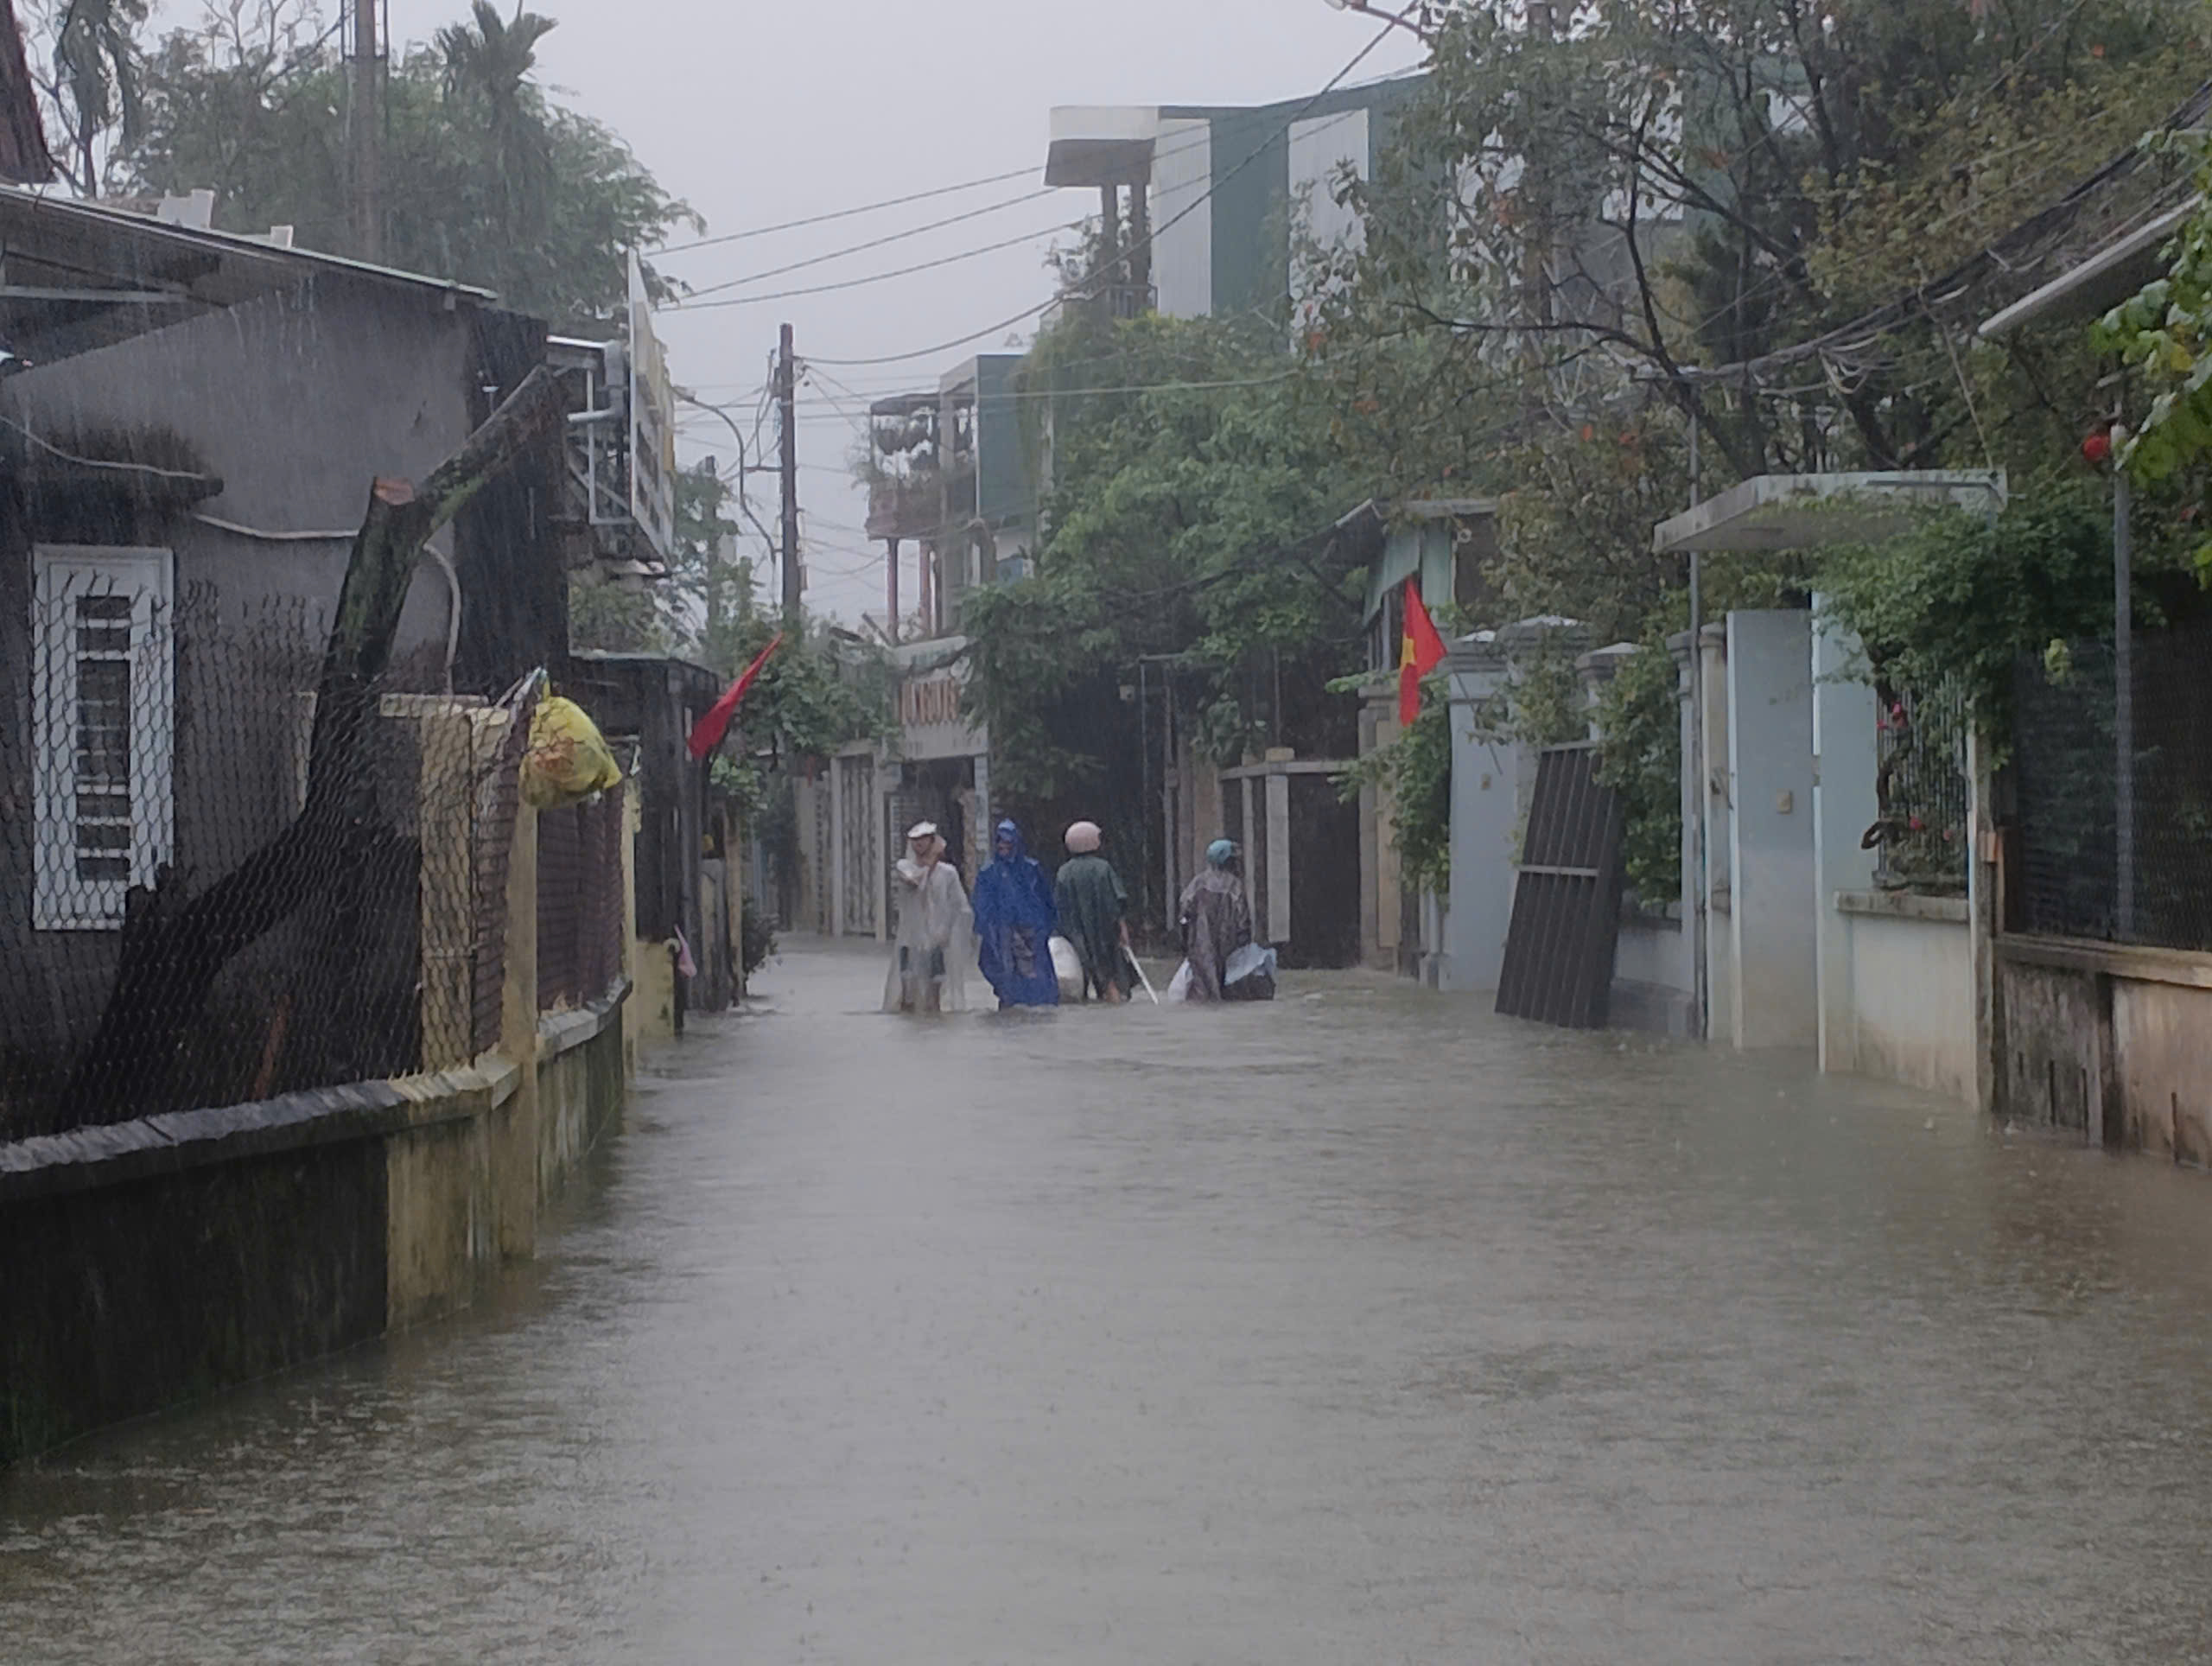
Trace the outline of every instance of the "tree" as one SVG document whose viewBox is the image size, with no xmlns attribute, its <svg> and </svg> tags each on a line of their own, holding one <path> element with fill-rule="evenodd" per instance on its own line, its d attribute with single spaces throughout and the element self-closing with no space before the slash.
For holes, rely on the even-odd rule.
<svg viewBox="0 0 2212 1666">
<path fill-rule="evenodd" d="M 1995 448 L 1976 414 L 1960 340 L 1972 307 L 2003 275 L 1986 262 L 1969 284 L 1929 285 L 2053 200 L 2189 89 L 2207 19 L 2192 0 L 2087 10 L 2073 0 L 2030 0 L 1976 12 L 1948 0 L 1850 0 L 1811 12 L 1793 0 L 1633 0 L 1573 9 L 1557 31 L 1530 27 L 1510 0 L 1475 0 L 1446 14 L 1426 86 L 1368 180 L 1342 185 L 1367 220 L 1363 247 L 1341 252 L 1319 334 L 1339 377 L 1357 384 L 1371 356 L 1424 340 L 1453 371 L 1466 449 L 1500 454 L 1479 424 L 1507 426 L 1516 445 L 1541 432 L 1643 420 L 1655 398 L 1700 428 L 1716 470 L 1740 477 L 1778 468 L 1932 466 L 1956 448 Z M 1897 310 L 1885 327 L 1803 349 L 1881 302 Z"/>
<path fill-rule="evenodd" d="M 68 184 L 79 196 L 98 197 L 101 193 L 111 136 L 126 148 L 136 141 L 143 118 L 143 54 L 138 36 L 148 22 L 149 0 L 47 0 L 36 9 L 25 10 L 26 32 L 43 42 L 44 58 L 32 57 L 34 79 L 52 118 L 52 127 L 65 141 L 54 157 Z"/>
<path fill-rule="evenodd" d="M 2196 86 L 2209 15 L 2191 0 L 2088 9 L 2071 0 L 1967 7 L 1953 0 L 1620 0 L 1557 7 L 1549 29 L 1515 0 L 1470 0 L 1445 10 L 1427 78 L 1364 179 L 1341 178 L 1336 193 L 1363 216 L 1358 245 L 1307 255 L 1320 301 L 1302 341 L 1313 377 L 1330 388 L 1348 472 L 1389 490 L 1496 496 L 1500 549 L 1489 574 L 1498 618 L 1560 613 L 1643 646 L 1608 702 L 1607 776 L 1631 799 L 1631 852 L 1639 886 L 1665 893 L 1678 836 L 1674 668 L 1662 643 L 1688 623 L 1684 563 L 1650 554 L 1650 528 L 1697 493 L 1768 470 L 2001 466 L 2031 494 L 2066 469 L 2108 369 L 2068 327 L 2029 331 L 1999 350 L 1974 348 L 1973 323 L 2067 259 L 2075 209 L 2047 211 Z M 1925 538 L 1895 560 L 1835 564 L 1867 618 L 1913 594 L 1955 594 L 1960 575 Z M 1707 610 L 1802 601 L 1815 570 L 1803 557 L 1706 563 Z M 2015 607 L 1960 620 L 1984 672 L 2027 634 L 2079 618 L 2064 583 L 2053 582 Z M 2156 170 L 2120 164 L 2080 201 L 2123 215 L 2160 188 Z M 2082 553 L 2051 539 L 2053 575 Z M 1693 423 L 1703 457 L 1692 481 Z"/>
<path fill-rule="evenodd" d="M 1039 802 L 1104 782 L 1121 685 L 1133 678 L 1139 655 L 1183 655 L 1189 696 L 1203 713 L 1209 745 L 1229 754 L 1252 742 L 1259 714 L 1247 673 L 1262 655 L 1307 672 L 1314 686 L 1357 661 L 1362 639 L 1359 566 L 1307 544 L 1365 495 L 1339 467 L 1326 406 L 1309 397 L 1272 335 L 1245 323 L 1150 317 L 1117 324 L 1082 308 L 1039 339 L 1018 378 L 1038 445 L 1049 407 L 1053 489 L 1043 511 L 1046 531 L 1029 581 L 970 594 L 963 614 L 976 670 L 969 697 L 992 734 L 995 785 L 1011 799 Z"/>
<path fill-rule="evenodd" d="M 2181 141 L 2154 133 L 2148 141 L 2187 154 L 2194 162 L 2200 200 L 2165 251 L 2164 271 L 2100 320 L 2092 336 L 2099 349 L 2119 355 L 2152 397 L 2133 434 L 2122 434 L 2120 461 L 2137 480 L 2165 498 L 2175 511 L 2175 531 L 2187 537 L 2199 583 L 2212 588 L 2212 538 L 2198 522 L 2205 486 L 2212 475 L 2212 201 L 2202 194 L 2212 191 L 2212 140 L 2200 134 Z"/>
<path fill-rule="evenodd" d="M 552 102 L 532 77 L 535 48 L 554 22 L 524 11 L 504 22 L 490 4 L 478 3 L 473 21 L 441 30 L 434 46 L 413 50 L 391 69 L 385 88 L 386 258 L 393 265 L 491 288 L 509 305 L 571 333 L 603 334 L 619 317 L 626 294 L 626 251 L 658 243 L 673 226 L 701 223 L 687 206 L 667 194 L 610 129 Z M 216 190 L 218 225 L 246 232 L 290 224 L 302 245 L 328 246 L 345 236 L 350 178 L 345 134 L 349 95 L 343 60 L 314 27 L 318 15 L 296 0 L 238 0 L 239 10 L 216 14 L 199 29 L 170 33 L 144 63 L 144 123 L 116 165 L 130 188 L 181 194 L 200 186 Z"/>
<path fill-rule="evenodd" d="M 435 40 L 444 65 L 445 91 L 457 124 L 477 127 L 477 168 L 487 177 L 504 207 L 504 223 L 518 231 L 543 232 L 544 212 L 553 192 L 552 143 L 541 111 L 534 106 L 529 77 L 536 64 L 535 45 L 556 25 L 551 18 L 518 10 L 512 23 L 503 21 L 490 0 L 473 0 L 474 26 L 465 23 L 440 29 Z"/>
</svg>

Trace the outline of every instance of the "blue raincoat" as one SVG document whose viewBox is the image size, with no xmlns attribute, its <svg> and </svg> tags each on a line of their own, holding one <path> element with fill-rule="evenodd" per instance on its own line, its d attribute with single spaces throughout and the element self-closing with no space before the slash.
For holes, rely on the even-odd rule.
<svg viewBox="0 0 2212 1666">
<path fill-rule="evenodd" d="M 1004 1006 L 1056 1006 L 1059 999 L 1058 983 L 1049 946 L 1058 922 L 1052 886 L 1039 862 L 1027 855 L 1020 830 L 1012 821 L 999 823 L 994 846 L 1010 845 L 1011 855 L 998 855 L 976 878 L 971 902 L 981 970 Z"/>
</svg>

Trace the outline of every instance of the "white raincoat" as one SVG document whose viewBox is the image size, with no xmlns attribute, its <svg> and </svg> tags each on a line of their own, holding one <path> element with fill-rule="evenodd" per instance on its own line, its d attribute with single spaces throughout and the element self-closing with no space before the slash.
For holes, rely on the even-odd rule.
<svg viewBox="0 0 2212 1666">
<path fill-rule="evenodd" d="M 926 868 L 908 855 L 896 864 L 893 873 L 898 922 L 884 1002 L 885 1012 L 930 1011 L 931 984 L 938 982 L 936 1011 L 963 1010 L 965 966 L 973 955 L 973 926 L 967 893 L 957 870 L 943 859 Z"/>
</svg>

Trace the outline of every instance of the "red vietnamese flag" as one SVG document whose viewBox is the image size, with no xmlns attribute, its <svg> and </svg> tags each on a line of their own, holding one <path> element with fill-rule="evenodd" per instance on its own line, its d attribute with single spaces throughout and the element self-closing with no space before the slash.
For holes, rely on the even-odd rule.
<svg viewBox="0 0 2212 1666">
<path fill-rule="evenodd" d="M 1402 727 L 1410 727 L 1420 716 L 1421 680 L 1445 658 L 1446 649 L 1425 607 L 1416 581 L 1408 576 L 1404 588 L 1404 619 L 1399 677 L 1399 720 Z"/>
<path fill-rule="evenodd" d="M 702 716 L 689 736 L 688 748 L 694 760 L 703 760 L 721 741 L 741 701 L 784 639 L 780 632 L 774 636 L 709 711 Z"/>
</svg>

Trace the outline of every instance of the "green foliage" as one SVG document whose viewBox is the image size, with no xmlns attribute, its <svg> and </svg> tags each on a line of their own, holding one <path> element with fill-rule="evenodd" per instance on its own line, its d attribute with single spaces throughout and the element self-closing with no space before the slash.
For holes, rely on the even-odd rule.
<svg viewBox="0 0 2212 1666">
<path fill-rule="evenodd" d="M 1348 471 L 1394 490 L 1497 495 L 1502 504 L 1491 622 L 1548 611 L 1588 621 L 1599 639 L 1649 640 L 1686 622 L 1682 563 L 1649 556 L 1649 528 L 1685 501 L 1690 414 L 1702 430 L 1701 491 L 1761 472 L 1867 467 L 2007 467 L 2021 480 L 2071 455 L 2107 369 L 2075 329 L 2034 329 L 2000 349 L 1977 349 L 1924 316 L 1835 377 L 1777 372 L 1788 391 L 1681 378 L 1683 367 L 1735 362 L 1812 338 L 1940 274 L 2040 208 L 2195 86 L 2212 16 L 2196 0 L 2154 0 L 2086 10 L 2075 0 L 1970 7 L 1955 0 L 1876 0 L 1828 7 L 1812 26 L 1795 0 L 1631 0 L 1577 10 L 1573 27 L 1548 36 L 1528 27 L 1520 0 L 1471 0 L 1446 10 L 1428 78 L 1365 179 L 1342 188 L 1365 216 L 1363 246 L 1332 258 L 1331 297 L 1306 340 L 1312 378 L 1329 390 Z M 1709 609 L 1803 597 L 1808 575 L 1801 564 L 1708 562 Z"/>
<path fill-rule="evenodd" d="M 655 590 L 639 585 L 600 581 L 595 574 L 578 571 L 569 577 L 569 638 L 572 649 L 618 652 L 669 654 L 678 646 L 665 618 L 660 600 Z"/>
<path fill-rule="evenodd" d="M 741 960 L 743 976 L 748 980 L 778 951 L 778 940 L 774 932 L 749 898 L 742 906 L 741 923 Z"/>
<path fill-rule="evenodd" d="M 1355 663 L 1361 633 L 1360 572 L 1331 549 L 1295 549 L 1363 495 L 1337 464 L 1325 407 L 1306 394 L 1269 335 L 1246 324 L 1151 318 L 1111 324 L 1083 311 L 1041 337 L 1021 371 L 1020 388 L 1056 396 L 1028 401 L 1033 446 L 1042 451 L 1044 408 L 1049 404 L 1052 492 L 1044 509 L 1048 532 L 1029 581 L 970 594 L 963 602 L 963 629 L 972 639 L 969 706 L 992 732 L 995 783 L 1012 799 L 1045 799 L 1104 770 L 1106 738 L 1096 727 L 1097 690 L 1118 684 L 1142 654 L 1183 654 L 1201 687 L 1191 694 L 1220 745 L 1233 748 L 1249 737 L 1256 716 L 1242 671 L 1262 655 L 1315 665 L 1322 676 Z"/>
<path fill-rule="evenodd" d="M 1622 801 L 1624 820 L 1624 862 L 1628 883 L 1646 906 L 1662 906 L 1678 899 L 1681 892 L 1681 714 L 1678 669 L 1673 656 L 1663 645 L 1646 645 L 1620 664 L 1614 677 L 1600 691 L 1597 718 L 1603 740 L 1598 779 L 1616 792 Z"/>
<path fill-rule="evenodd" d="M 1367 754 L 1338 779 L 1339 794 L 1349 800 L 1366 787 L 1375 787 L 1388 796 L 1394 828 L 1394 843 L 1406 880 L 1417 887 L 1442 894 L 1449 892 L 1452 763 L 1451 711 L 1447 700 L 1434 696 L 1427 703 L 1415 722 L 1388 745 Z"/>
<path fill-rule="evenodd" d="M 1656 411 L 1637 419 L 1587 423 L 1571 430 L 1545 432 L 1512 451 L 1509 467 L 1514 485 L 1500 499 L 1499 556 L 1491 568 L 1508 618 L 1553 614 L 1584 621 L 1599 643 L 1635 637 L 1686 580 L 1683 563 L 1652 555 L 1650 528 L 1680 508 L 1688 463 L 1681 426 Z"/>
<path fill-rule="evenodd" d="M 2105 315 L 2091 334 L 2095 343 L 2137 370 L 2154 398 L 2135 432 L 2126 438 L 2120 456 L 2135 477 L 2147 484 L 2186 487 L 2191 499 L 2200 499 L 2212 460 L 2212 199 L 2202 199 L 2170 246 L 2166 272 Z M 2195 161 L 2199 192 L 2212 191 L 2212 137 L 2200 133 L 2171 142 L 2167 148 L 2184 151 Z M 2212 588 L 2212 534 L 2196 539 L 2192 556 L 2201 583 Z"/>
<path fill-rule="evenodd" d="M 699 223 L 686 205 L 667 194 L 613 130 L 552 101 L 532 77 L 535 43 L 554 23 L 528 12 L 507 20 L 480 0 L 473 22 L 441 29 L 435 47 L 416 49 L 391 67 L 385 84 L 385 258 L 389 264 L 493 289 L 509 307 L 547 319 L 557 330 L 601 332 L 618 316 L 626 292 L 625 249 L 657 244 L 673 226 Z M 225 20 L 167 35 L 144 61 L 144 124 L 121 149 L 116 170 L 131 189 L 181 194 L 199 186 L 215 188 L 219 226 L 247 232 L 289 223 L 304 247 L 345 250 L 350 243 L 347 69 L 332 45 L 295 49 L 286 8 L 273 5 L 262 29 L 238 29 Z"/>
<path fill-rule="evenodd" d="M 748 693 L 737 719 L 749 749 L 767 746 L 779 761 L 828 756 L 849 742 L 881 738 L 892 723 L 887 670 L 876 654 L 853 644 L 833 628 L 815 621 L 797 641 L 788 638 Z M 739 651 L 747 660 L 765 645 L 779 626 L 764 616 L 753 616 L 735 633 Z"/>
<path fill-rule="evenodd" d="M 1837 549 L 1823 561 L 1821 582 L 1840 624 L 1859 636 L 1878 680 L 1891 689 L 1934 692 L 1955 677 L 1962 681 L 1973 709 L 2000 744 L 2010 733 L 2014 668 L 2023 654 L 2041 654 L 2053 639 L 2109 633 L 2113 603 L 2109 509 L 2095 481 L 2077 480 L 2036 482 L 1994 520 L 1955 510 L 1926 514 L 1909 533 L 1884 544 Z"/>
<path fill-rule="evenodd" d="M 1387 745 L 1373 750 L 1336 778 L 1340 797 L 1349 799 L 1368 786 L 1388 794 L 1394 826 L 1394 843 L 1408 880 L 1427 889 L 1449 890 L 1452 724 L 1446 677 L 1434 674 L 1424 684 L 1424 706 L 1415 722 Z M 1474 707 L 1466 718 L 1479 739 L 1503 744 L 1538 747 L 1583 739 L 1587 730 L 1587 713 L 1573 652 L 1548 637 L 1522 648 L 1515 657 L 1505 689 Z M 1371 682 L 1366 676 L 1337 678 L 1332 690 L 1347 694 Z"/>
<path fill-rule="evenodd" d="M 1564 639 L 1548 636 L 1514 654 L 1511 681 L 1503 703 L 1477 708 L 1476 726 L 1488 736 L 1535 748 L 1586 739 L 1589 716 L 1583 689 L 1575 664 L 1575 652 Z"/>
</svg>

